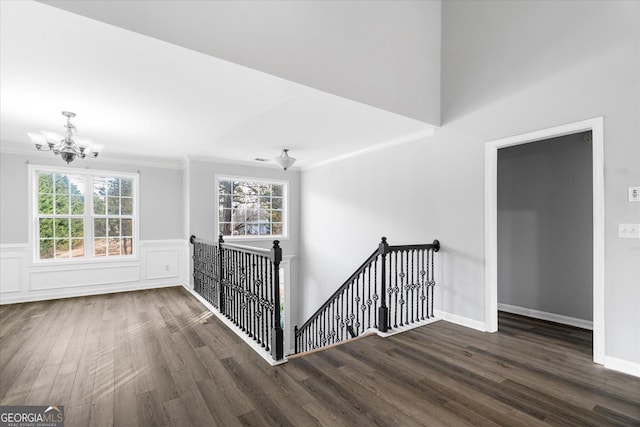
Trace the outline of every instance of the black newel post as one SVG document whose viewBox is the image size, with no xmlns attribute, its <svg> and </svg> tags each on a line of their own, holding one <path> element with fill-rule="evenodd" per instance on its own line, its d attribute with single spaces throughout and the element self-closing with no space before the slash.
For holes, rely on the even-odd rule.
<svg viewBox="0 0 640 427">
<path fill-rule="evenodd" d="M 283 346 L 284 336 L 282 326 L 280 322 L 280 275 L 279 268 L 282 257 L 282 249 L 280 248 L 278 240 L 274 240 L 272 249 L 271 250 L 271 260 L 273 264 L 273 269 L 272 282 L 274 308 L 273 313 L 273 324 L 271 350 L 272 357 L 276 360 L 281 360 L 283 357 Z"/>
<path fill-rule="evenodd" d="M 220 313 L 226 314 L 225 309 L 224 286 L 223 287 L 224 277 L 224 273 L 223 250 L 222 245 L 224 242 L 222 233 L 221 235 L 220 233 L 218 241 L 218 261 L 219 265 L 218 278 L 218 308 L 220 311 Z"/>
<path fill-rule="evenodd" d="M 189 240 L 192 245 L 193 245 L 192 260 L 192 271 L 193 283 L 194 291 L 196 288 L 196 282 L 195 284 L 196 278 L 196 273 L 195 269 L 196 261 L 196 252 L 195 243 L 196 237 L 195 235 L 191 235 Z"/>
<path fill-rule="evenodd" d="M 294 330 L 294 353 L 297 354 L 298 352 L 298 327 L 299 326 L 295 325 Z"/>
<path fill-rule="evenodd" d="M 381 279 L 380 302 L 380 306 L 378 309 L 378 329 L 382 332 L 387 332 L 388 328 L 389 310 L 386 304 L 386 296 L 387 292 L 386 285 L 386 256 L 389 252 L 389 246 L 386 237 L 382 237 L 378 252 L 381 257 Z"/>
</svg>

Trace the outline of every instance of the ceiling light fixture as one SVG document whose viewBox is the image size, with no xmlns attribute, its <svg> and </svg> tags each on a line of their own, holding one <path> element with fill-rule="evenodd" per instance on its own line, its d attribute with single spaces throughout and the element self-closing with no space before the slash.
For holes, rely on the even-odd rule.
<svg viewBox="0 0 640 427">
<path fill-rule="evenodd" d="M 286 170 L 294 164 L 297 159 L 289 156 L 288 153 L 289 149 L 284 149 L 279 157 L 275 157 L 273 160 L 277 163 L 285 170 Z"/>
<path fill-rule="evenodd" d="M 39 151 L 52 151 L 56 155 L 60 155 L 64 161 L 68 164 L 73 161 L 76 157 L 84 158 L 88 155 L 94 158 L 98 156 L 103 147 L 103 144 L 94 144 L 91 140 L 84 138 L 72 137 L 77 132 L 77 128 L 69 120 L 77 115 L 74 112 L 62 111 L 62 115 L 66 117 L 67 121 L 64 126 L 66 130 L 64 136 L 52 132 L 42 131 L 39 133 L 26 133 Z"/>
</svg>

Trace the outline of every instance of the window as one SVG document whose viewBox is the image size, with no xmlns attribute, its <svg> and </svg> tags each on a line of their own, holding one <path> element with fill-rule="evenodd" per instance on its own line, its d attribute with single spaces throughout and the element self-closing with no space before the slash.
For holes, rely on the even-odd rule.
<svg viewBox="0 0 640 427">
<path fill-rule="evenodd" d="M 74 169 L 52 169 L 46 170 L 33 168 L 34 205 L 36 260 L 100 259 L 134 255 L 136 220 L 136 196 L 137 176 L 118 173 L 90 172 Z"/>
<path fill-rule="evenodd" d="M 238 237 L 244 236 L 253 238 L 262 236 L 281 237 L 286 237 L 287 226 L 286 222 L 287 188 L 287 182 L 275 182 L 258 180 L 223 177 L 217 177 L 218 195 L 218 230 L 223 236 Z"/>
</svg>

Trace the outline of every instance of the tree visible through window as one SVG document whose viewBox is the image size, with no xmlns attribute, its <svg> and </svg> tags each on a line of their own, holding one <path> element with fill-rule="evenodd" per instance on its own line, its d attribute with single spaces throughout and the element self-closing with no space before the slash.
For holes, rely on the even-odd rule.
<svg viewBox="0 0 640 427">
<path fill-rule="evenodd" d="M 286 193 L 286 183 L 241 180 L 225 178 L 218 178 L 218 222 L 219 232 L 224 236 L 284 236 L 286 227 L 285 219 Z"/>
<path fill-rule="evenodd" d="M 35 172 L 37 212 L 37 251 L 39 260 L 104 257 L 133 255 L 135 214 L 134 205 L 134 178 L 97 175 L 80 171 L 71 173 L 43 171 Z"/>
</svg>

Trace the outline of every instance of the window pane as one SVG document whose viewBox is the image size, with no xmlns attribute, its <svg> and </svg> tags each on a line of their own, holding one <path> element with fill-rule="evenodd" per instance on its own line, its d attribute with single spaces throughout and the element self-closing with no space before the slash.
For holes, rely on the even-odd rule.
<svg viewBox="0 0 640 427">
<path fill-rule="evenodd" d="M 82 219 L 71 219 L 71 237 L 84 237 L 84 220 Z"/>
<path fill-rule="evenodd" d="M 273 209 L 282 209 L 283 203 L 283 199 L 274 197 L 272 200 L 272 205 L 271 205 Z"/>
<path fill-rule="evenodd" d="M 38 193 L 53 193 L 53 174 L 45 173 L 40 173 L 38 177 Z"/>
<path fill-rule="evenodd" d="M 99 196 L 94 196 L 94 214 L 101 215 L 107 214 L 106 213 L 106 204 L 105 197 Z"/>
<path fill-rule="evenodd" d="M 53 258 L 54 254 L 54 241 L 52 240 L 40 240 L 40 259 L 49 259 Z"/>
<path fill-rule="evenodd" d="M 95 239 L 94 240 L 94 256 L 98 257 L 101 256 L 106 256 L 106 238 L 97 238 Z"/>
<path fill-rule="evenodd" d="M 220 233 L 225 236 L 227 236 L 231 234 L 232 227 L 231 223 L 220 223 L 219 226 L 219 233 Z"/>
<path fill-rule="evenodd" d="M 120 202 L 119 197 L 108 197 L 107 209 L 107 213 L 110 215 L 118 215 L 119 213 L 119 206 Z"/>
<path fill-rule="evenodd" d="M 122 199 L 121 197 L 121 214 L 124 215 L 133 215 L 133 199 L 131 198 L 127 198 L 123 197 Z"/>
<path fill-rule="evenodd" d="M 55 237 L 58 238 L 68 238 L 69 234 L 69 219 L 64 218 L 66 219 L 55 219 Z"/>
<path fill-rule="evenodd" d="M 260 233 L 259 228 L 260 228 L 259 224 L 251 223 L 250 223 L 246 225 L 246 234 L 249 235 L 259 235 Z"/>
<path fill-rule="evenodd" d="M 41 239 L 44 238 L 53 238 L 54 236 L 54 231 L 53 227 L 54 223 L 54 220 L 50 218 L 41 218 L 39 221 L 39 236 Z"/>
<path fill-rule="evenodd" d="M 75 196 L 71 196 L 71 214 L 74 215 L 80 215 L 84 214 L 84 196 L 77 196 L 73 195 Z"/>
<path fill-rule="evenodd" d="M 260 197 L 259 202 L 260 207 L 263 209 L 270 209 L 271 207 L 271 198 L 269 197 Z"/>
<path fill-rule="evenodd" d="M 132 179 L 122 178 L 121 181 L 121 194 L 122 196 L 131 197 L 133 196 L 133 181 Z"/>
<path fill-rule="evenodd" d="M 219 206 L 223 207 L 224 208 L 231 208 L 231 196 L 225 195 L 220 195 L 219 198 Z"/>
<path fill-rule="evenodd" d="M 111 256 L 115 256 L 120 255 L 120 239 L 118 238 L 109 238 L 108 241 L 108 255 Z"/>
<path fill-rule="evenodd" d="M 132 220 L 130 219 L 122 219 L 121 223 L 122 229 L 122 233 L 121 231 L 122 236 L 131 236 L 133 235 L 132 231 Z"/>
<path fill-rule="evenodd" d="M 110 196 L 119 196 L 120 194 L 120 179 L 118 178 L 111 178 L 109 179 L 108 180 L 107 187 L 109 197 Z"/>
<path fill-rule="evenodd" d="M 56 203 L 55 210 L 55 214 L 60 215 L 68 215 L 69 213 L 69 196 L 65 194 L 63 195 L 59 194 L 55 196 Z"/>
<path fill-rule="evenodd" d="M 258 222 L 269 222 L 270 212 L 271 211 L 261 210 L 258 212 L 257 221 Z"/>
<path fill-rule="evenodd" d="M 72 239 L 72 247 L 71 256 L 74 257 L 84 257 L 84 239 Z"/>
<path fill-rule="evenodd" d="M 40 194 L 38 197 L 38 212 L 41 214 L 54 214 L 53 203 L 53 194 Z"/>
<path fill-rule="evenodd" d="M 120 235 L 120 219 L 114 219 L 110 218 L 108 221 L 108 236 L 111 237 L 119 237 Z"/>
<path fill-rule="evenodd" d="M 230 222 L 232 217 L 232 210 L 230 209 L 219 209 L 219 222 Z"/>
<path fill-rule="evenodd" d="M 60 175 L 56 174 L 55 177 L 55 192 L 58 194 L 68 194 L 69 192 L 69 182 L 68 177 L 64 175 Z"/>
<path fill-rule="evenodd" d="M 132 248 L 132 239 L 130 238 L 124 238 L 122 239 L 121 240 L 121 254 L 124 255 L 130 255 L 133 253 Z"/>
<path fill-rule="evenodd" d="M 97 237 L 106 237 L 106 219 L 102 218 L 96 218 L 98 219 L 94 219 L 94 236 Z"/>
<path fill-rule="evenodd" d="M 282 235 L 283 233 L 283 224 L 281 223 L 273 223 L 272 226 L 272 234 L 275 235 Z"/>
<path fill-rule="evenodd" d="M 84 181 L 83 177 L 77 176 L 69 176 L 68 180 L 69 184 L 70 194 L 75 195 L 84 195 Z"/>
<path fill-rule="evenodd" d="M 219 194 L 224 195 L 228 195 L 232 193 L 232 185 L 231 181 L 219 181 L 218 187 L 219 191 Z"/>
<path fill-rule="evenodd" d="M 271 215 L 271 221 L 274 222 L 282 222 L 282 211 L 278 211 L 274 210 Z"/>
<path fill-rule="evenodd" d="M 272 187 L 271 184 L 262 184 L 261 186 L 260 184 L 259 194 L 262 196 L 270 196 L 272 191 L 271 188 Z"/>
<path fill-rule="evenodd" d="M 240 224 L 233 224 L 233 235 L 244 235 L 246 234 L 245 225 L 246 224 L 242 223 Z"/>
<path fill-rule="evenodd" d="M 56 239 L 55 242 L 55 258 L 68 258 L 70 255 L 69 244 L 69 240 L 67 239 Z"/>
<path fill-rule="evenodd" d="M 93 182 L 94 184 L 93 194 L 96 196 L 104 196 L 106 195 L 107 183 L 108 179 L 106 178 L 94 178 Z"/>
<path fill-rule="evenodd" d="M 283 185 L 278 185 L 274 184 L 272 188 L 272 192 L 273 196 L 283 197 Z"/>
</svg>

